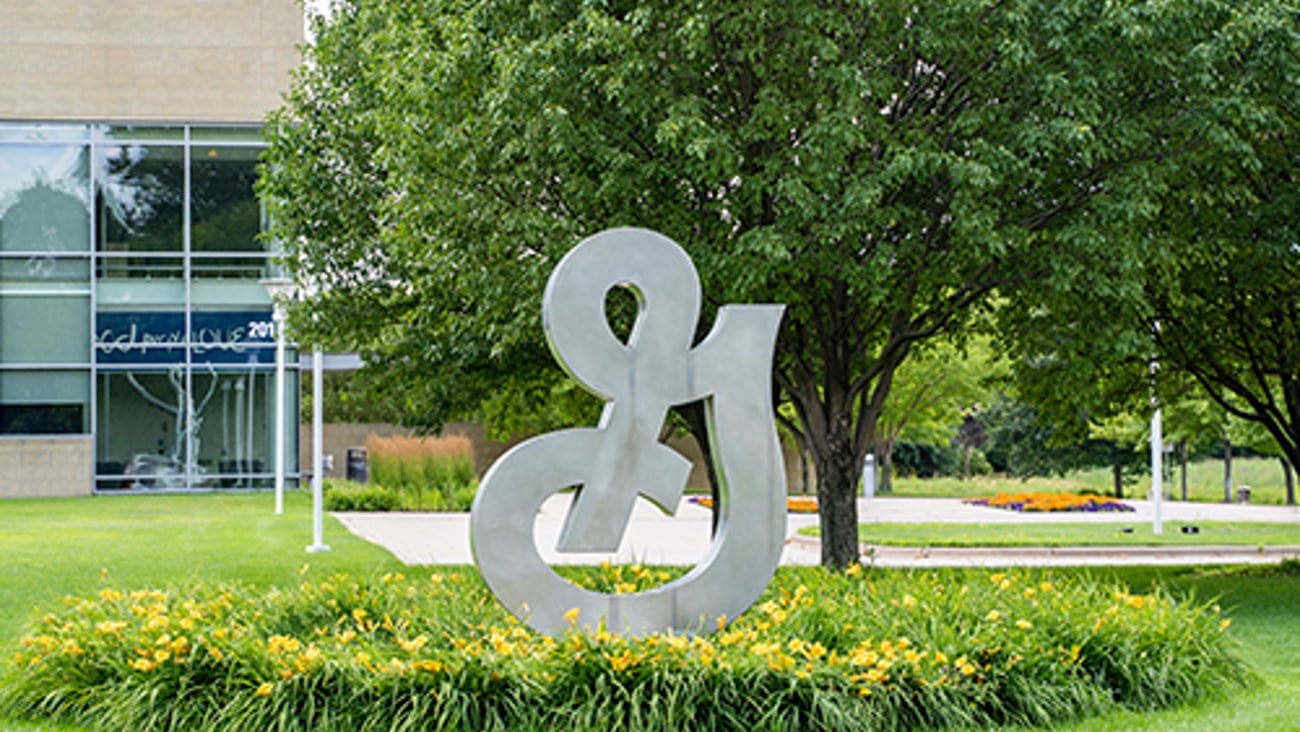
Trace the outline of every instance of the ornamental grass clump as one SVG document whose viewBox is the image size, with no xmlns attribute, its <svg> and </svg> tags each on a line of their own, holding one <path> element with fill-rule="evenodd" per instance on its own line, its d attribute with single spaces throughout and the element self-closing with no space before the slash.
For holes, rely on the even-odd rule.
<svg viewBox="0 0 1300 732">
<path fill-rule="evenodd" d="M 366 440 L 371 482 L 396 496 L 401 510 L 422 511 L 467 511 L 472 503 L 477 486 L 474 470 L 473 446 L 469 439 L 461 435 L 451 435 L 439 437 L 383 437 L 372 435 Z"/>
<path fill-rule="evenodd" d="M 0 685 L 0 714 L 48 718 L 113 730 L 644 729 L 789 729 L 876 730 L 1047 725 L 1120 707 L 1151 710 L 1222 692 L 1246 679 L 1246 672 L 1233 655 L 1226 620 L 1215 605 L 1154 590 L 1148 595 L 1088 580 L 1059 581 L 1050 572 L 878 572 L 855 567 L 846 573 L 783 568 L 759 603 L 733 623 L 692 634 L 668 633 L 634 636 L 609 633 L 600 622 L 570 613 L 570 630 L 557 638 L 538 634 L 507 615 L 471 569 L 362 579 L 344 575 L 316 578 L 306 571 L 299 587 L 266 594 L 231 585 L 131 591 L 108 587 L 94 597 L 73 598 L 37 619 L 20 647 L 10 652 Z M 681 569 L 603 567 L 563 569 L 570 582 L 611 591 L 637 591 L 680 575 Z"/>
</svg>

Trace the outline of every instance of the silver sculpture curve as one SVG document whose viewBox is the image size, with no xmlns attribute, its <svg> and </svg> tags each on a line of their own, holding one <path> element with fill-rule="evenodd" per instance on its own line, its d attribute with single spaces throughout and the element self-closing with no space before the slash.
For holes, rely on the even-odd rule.
<svg viewBox="0 0 1300 732">
<path fill-rule="evenodd" d="M 770 367 L 783 305 L 730 305 L 721 307 L 710 335 L 691 348 L 700 302 L 698 274 L 686 253 L 668 237 L 643 229 L 626 228 L 604 231 L 582 242 L 564 257 L 553 272 L 544 295 L 543 316 L 547 338 L 558 360 L 575 379 L 608 401 L 598 426 L 553 432 L 525 441 L 501 456 L 484 477 L 472 507 L 471 542 L 476 563 L 491 590 L 511 612 L 541 632 L 562 632 L 574 621 L 590 626 L 603 621 L 611 632 L 709 629 L 744 612 L 767 586 L 780 560 L 786 528 L 785 475 L 772 411 Z M 533 535 L 534 516 L 547 497 L 567 487 L 579 486 L 556 546 L 559 551 L 617 551 L 638 492 L 669 514 L 677 509 L 691 465 L 685 458 L 656 441 L 668 408 L 704 398 L 721 499 L 717 532 L 703 561 L 685 576 L 658 588 L 634 594 L 610 595 L 579 588 L 557 575 L 537 553 Z M 605 297 L 613 287 L 628 286 L 636 295 L 640 310 L 626 345 L 616 338 L 605 319 Z"/>
</svg>

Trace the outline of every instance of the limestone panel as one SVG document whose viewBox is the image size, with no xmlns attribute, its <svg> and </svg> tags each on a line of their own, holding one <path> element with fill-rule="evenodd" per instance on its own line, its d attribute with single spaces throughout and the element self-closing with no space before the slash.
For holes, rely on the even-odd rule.
<svg viewBox="0 0 1300 732">
<path fill-rule="evenodd" d="M 0 438 L 0 498 L 85 496 L 92 494 L 92 449 L 90 436 L 60 437 L 8 437 Z"/>
<path fill-rule="evenodd" d="M 303 38 L 302 8 L 293 0 L 116 0 L 110 3 L 79 0 L 0 0 L 0 28 L 4 29 L 4 42 L 0 44 L 0 115 L 1 119 L 208 122 L 258 122 L 277 105 L 300 58 L 296 46 Z"/>
</svg>

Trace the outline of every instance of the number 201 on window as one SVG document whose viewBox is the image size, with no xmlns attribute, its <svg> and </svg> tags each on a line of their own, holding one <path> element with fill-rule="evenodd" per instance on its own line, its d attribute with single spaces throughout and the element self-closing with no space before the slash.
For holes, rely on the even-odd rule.
<svg viewBox="0 0 1300 732">
<path fill-rule="evenodd" d="M 273 339 L 275 334 L 273 321 L 249 321 L 247 326 L 250 339 Z"/>
</svg>

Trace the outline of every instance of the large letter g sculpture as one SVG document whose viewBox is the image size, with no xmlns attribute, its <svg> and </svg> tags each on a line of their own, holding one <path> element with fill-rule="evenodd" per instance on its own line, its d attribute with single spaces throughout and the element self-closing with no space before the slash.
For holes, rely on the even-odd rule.
<svg viewBox="0 0 1300 732">
<path fill-rule="evenodd" d="M 605 623 L 612 632 L 696 631 L 741 614 L 764 591 L 778 564 L 784 544 L 786 522 L 784 470 L 772 412 L 770 372 L 782 305 L 729 305 L 721 308 L 710 335 L 692 349 L 701 296 L 697 273 L 687 254 L 669 238 L 642 229 L 617 229 L 596 234 L 570 251 L 553 271 L 544 295 L 543 316 L 548 341 L 558 360 L 577 381 L 608 401 L 598 427 L 557 431 L 528 440 L 504 454 L 485 475 L 472 508 L 471 540 L 476 561 L 489 587 L 511 612 L 541 632 L 562 633 L 577 616 L 583 624 Z M 536 512 L 550 495 L 571 486 L 577 489 L 556 546 L 560 552 L 612 552 L 617 550 L 639 493 L 668 513 L 676 511 L 690 470 L 690 461 L 656 441 L 669 407 L 705 399 L 715 472 L 721 484 L 718 528 L 706 557 L 684 577 L 657 588 L 634 594 L 603 594 L 578 587 L 555 574 L 538 554 L 532 533 Z M 616 339 L 604 313 L 607 292 L 621 284 L 636 294 L 639 311 L 627 344 Z"/>
</svg>

